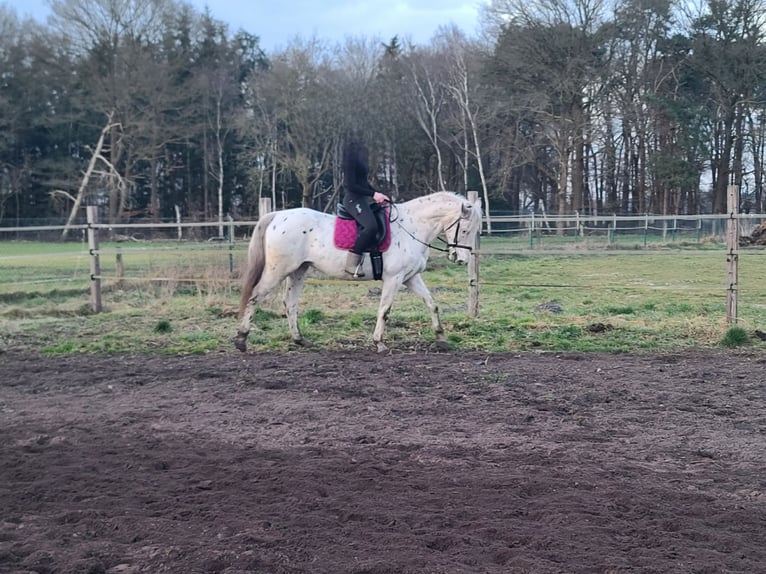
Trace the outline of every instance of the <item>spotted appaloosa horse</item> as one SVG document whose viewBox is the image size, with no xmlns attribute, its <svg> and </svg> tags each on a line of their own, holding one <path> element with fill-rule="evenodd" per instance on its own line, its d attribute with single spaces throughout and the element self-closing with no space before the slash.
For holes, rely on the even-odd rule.
<svg viewBox="0 0 766 574">
<path fill-rule="evenodd" d="M 286 279 L 284 302 L 291 337 L 295 343 L 306 346 L 311 344 L 300 333 L 298 325 L 298 303 L 307 272 L 311 267 L 330 277 L 349 278 L 344 272 L 346 251 L 336 248 L 333 242 L 335 216 L 306 208 L 296 208 L 267 214 L 256 225 L 249 245 L 247 269 L 245 273 L 240 308 L 240 322 L 235 340 L 237 349 L 245 352 L 255 305 Z M 450 260 L 462 263 L 467 263 L 474 237 L 481 229 L 481 202 L 472 203 L 453 192 L 437 192 L 392 206 L 391 237 L 390 246 L 384 256 L 382 288 L 373 340 L 379 352 L 387 350 L 383 342 L 385 324 L 398 290 L 403 284 L 422 298 L 431 313 L 433 331 L 439 345 L 447 346 L 437 306 L 420 274 L 425 270 L 431 244 L 441 233 L 446 236 Z M 365 258 L 364 267 L 365 279 L 372 279 L 370 258 Z"/>
</svg>

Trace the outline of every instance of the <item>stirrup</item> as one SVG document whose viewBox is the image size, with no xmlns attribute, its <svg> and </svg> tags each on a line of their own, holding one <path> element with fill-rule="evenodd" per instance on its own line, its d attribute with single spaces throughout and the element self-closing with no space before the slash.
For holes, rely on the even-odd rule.
<svg viewBox="0 0 766 574">
<path fill-rule="evenodd" d="M 358 279 L 366 276 L 362 271 L 363 255 L 357 254 L 353 252 L 349 252 L 345 264 L 344 271 L 354 279 Z"/>
<path fill-rule="evenodd" d="M 365 273 L 363 273 L 361 269 L 363 264 L 359 263 L 352 272 L 348 267 L 344 269 L 345 273 L 349 275 L 353 279 L 360 279 L 365 277 Z"/>
</svg>

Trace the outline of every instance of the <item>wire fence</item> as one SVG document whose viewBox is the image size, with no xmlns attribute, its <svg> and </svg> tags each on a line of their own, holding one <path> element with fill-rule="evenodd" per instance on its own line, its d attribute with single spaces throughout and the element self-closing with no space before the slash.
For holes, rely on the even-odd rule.
<svg viewBox="0 0 766 574">
<path fill-rule="evenodd" d="M 582 215 L 512 214 L 497 212 L 485 216 L 484 234 L 495 237 L 520 238 L 531 248 L 537 248 L 541 242 L 558 238 L 578 239 L 583 240 L 601 238 L 607 242 L 632 241 L 639 243 L 648 242 L 701 242 L 720 237 L 724 234 L 729 214 L 673 215 Z M 173 221 L 100 224 L 102 239 L 120 241 L 176 240 L 181 241 L 226 241 L 230 235 L 246 239 L 257 220 L 228 220 L 211 222 L 187 222 Z M 52 242 L 85 240 L 88 224 L 83 218 L 77 218 L 62 238 L 62 233 L 66 227 L 63 221 L 51 219 L 41 220 L 28 220 L 12 225 L 7 220 L 0 225 L 0 241 L 48 241 Z M 742 213 L 736 215 L 743 235 L 749 235 L 753 229 L 766 220 L 766 213 Z"/>
<path fill-rule="evenodd" d="M 94 279 L 121 286 L 131 283 L 193 284 L 198 289 L 233 289 L 239 284 L 239 270 L 244 266 L 249 236 L 256 221 L 218 222 L 103 224 L 78 224 L 70 227 L 65 239 L 62 225 L 43 225 L 16 227 L 0 227 L 0 294 L 22 296 L 24 292 L 68 289 L 77 290 L 88 289 Z M 497 215 L 491 218 L 492 235 L 484 231 L 478 252 L 483 256 L 521 254 L 530 256 L 578 251 L 607 253 L 622 249 L 626 254 L 651 250 L 664 250 L 670 253 L 685 248 L 719 251 L 722 263 L 726 257 L 725 236 L 728 215 L 668 216 L 575 216 Z M 582 284 L 565 279 L 555 285 L 482 277 L 479 284 L 487 286 L 555 287 L 565 289 L 583 289 Z M 766 219 L 766 214 L 739 214 L 740 234 L 747 235 Z M 96 233 L 100 239 L 97 250 L 88 245 L 88 231 Z M 91 264 L 94 255 L 100 258 L 98 273 L 94 275 Z M 721 284 L 725 284 L 725 273 L 721 274 Z"/>
<path fill-rule="evenodd" d="M 574 214 L 553 216 L 532 214 L 516 215 L 499 212 L 485 216 L 484 233 L 494 236 L 507 237 L 531 235 L 542 238 L 557 236 L 582 238 L 589 237 L 603 237 L 613 240 L 620 236 L 641 240 L 645 237 L 672 242 L 680 238 L 701 240 L 707 237 L 718 237 L 724 233 L 729 214 L 685 215 L 606 215 L 598 216 Z M 97 224 L 104 239 L 119 241 L 166 240 L 221 241 L 231 236 L 246 237 L 257 220 L 228 220 L 220 222 L 154 222 Z M 30 220 L 18 225 L 0 224 L 0 241 L 75 241 L 84 239 L 89 224 L 79 217 L 73 225 L 67 226 L 57 220 Z M 758 225 L 766 221 L 766 213 L 743 214 L 736 215 L 745 236 Z"/>
<path fill-rule="evenodd" d="M 726 223 L 732 217 L 728 214 L 675 216 L 642 215 L 638 216 L 581 216 L 577 214 L 566 216 L 544 216 L 531 214 L 522 216 L 516 215 L 493 215 L 489 224 L 485 223 L 485 229 L 491 227 L 491 237 L 507 237 L 510 246 L 519 249 L 546 249 L 564 245 L 578 244 L 582 246 L 615 248 L 624 247 L 638 248 L 643 247 L 655 247 L 664 245 L 725 243 Z M 737 214 L 736 218 L 739 222 L 741 236 L 748 236 L 766 220 L 766 214 Z"/>
</svg>

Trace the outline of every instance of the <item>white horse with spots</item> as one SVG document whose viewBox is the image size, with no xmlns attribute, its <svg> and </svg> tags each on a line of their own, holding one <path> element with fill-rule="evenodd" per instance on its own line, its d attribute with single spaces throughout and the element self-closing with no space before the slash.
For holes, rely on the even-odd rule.
<svg viewBox="0 0 766 574">
<path fill-rule="evenodd" d="M 255 304 L 285 280 L 284 302 L 291 338 L 297 344 L 307 346 L 311 343 L 303 338 L 298 328 L 298 303 L 308 269 L 313 268 L 330 277 L 352 279 L 343 271 L 347 252 L 334 246 L 335 216 L 306 208 L 297 208 L 267 214 L 256 225 L 249 245 L 247 269 L 245 273 L 240 308 L 240 322 L 234 345 L 241 351 L 245 352 Z M 433 331 L 440 346 L 447 346 L 437 306 L 420 274 L 425 270 L 431 244 L 441 233 L 446 235 L 450 260 L 467 263 L 475 235 L 480 231 L 482 217 L 480 200 L 473 204 L 461 196 L 451 192 L 438 192 L 392 206 L 390 246 L 384 254 L 381 295 L 373 338 L 379 352 L 387 350 L 383 341 L 385 324 L 398 291 L 403 284 L 422 298 L 431 313 Z M 365 280 L 373 280 L 370 259 L 366 257 L 364 263 Z"/>
</svg>

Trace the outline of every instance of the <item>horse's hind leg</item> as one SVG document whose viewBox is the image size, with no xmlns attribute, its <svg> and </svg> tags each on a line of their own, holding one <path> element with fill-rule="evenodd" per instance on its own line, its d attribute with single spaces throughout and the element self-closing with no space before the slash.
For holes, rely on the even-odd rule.
<svg viewBox="0 0 766 574">
<path fill-rule="evenodd" d="M 298 307 L 300 298 L 305 282 L 305 277 L 308 267 L 306 264 L 287 276 L 283 300 L 287 317 L 290 332 L 293 342 L 299 345 L 307 347 L 312 346 L 312 343 L 301 335 L 298 324 Z"/>
<path fill-rule="evenodd" d="M 436 338 L 436 346 L 440 349 L 446 350 L 448 346 L 444 333 L 444 330 L 440 318 L 438 306 L 435 302 L 420 274 L 418 274 L 405 281 L 405 284 L 411 291 L 421 297 L 430 311 L 431 315 L 433 332 Z"/>
<path fill-rule="evenodd" d="M 239 351 L 244 352 L 247 350 L 247 341 L 251 326 L 251 322 L 254 311 L 255 305 L 271 293 L 280 283 L 281 279 L 271 276 L 264 275 L 258 283 L 253 289 L 247 305 L 242 315 L 241 319 L 234 342 L 235 346 Z"/>
</svg>

